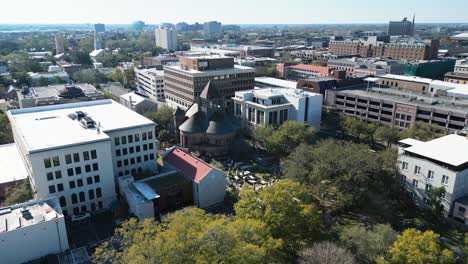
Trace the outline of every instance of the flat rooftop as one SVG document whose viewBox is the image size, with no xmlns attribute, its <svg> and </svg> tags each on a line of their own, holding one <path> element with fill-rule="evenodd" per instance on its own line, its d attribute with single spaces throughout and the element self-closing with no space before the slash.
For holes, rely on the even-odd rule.
<svg viewBox="0 0 468 264">
<path fill-rule="evenodd" d="M 213 69 L 201 71 L 196 70 L 192 69 L 187 69 L 189 70 L 182 69 L 180 65 L 172 65 L 168 66 L 164 66 L 165 69 L 170 69 L 191 74 L 208 74 L 219 73 L 223 72 L 223 73 L 231 71 L 232 72 L 236 72 L 240 71 L 245 72 L 251 72 L 255 71 L 255 68 L 245 66 L 235 65 L 231 68 Z"/>
<path fill-rule="evenodd" d="M 297 82 L 293 81 L 284 80 L 276 78 L 268 77 L 256 77 L 255 80 L 255 82 L 259 83 L 276 87 L 293 88 L 293 89 L 297 88 Z"/>
<path fill-rule="evenodd" d="M 23 180 L 28 177 L 28 173 L 17 147 L 15 143 L 12 144 L 0 145 L 0 166 L 1 170 L 0 177 L 0 184 L 17 181 Z"/>
<path fill-rule="evenodd" d="M 108 140 L 107 132 L 136 127 L 154 125 L 154 122 L 111 100 L 96 100 L 98 101 L 85 102 L 57 105 L 12 110 L 8 112 L 10 120 L 23 139 L 29 153 L 37 152 L 80 144 L 84 144 Z M 94 120 L 96 124 L 100 124 L 101 134 L 95 128 L 84 129 L 79 121 L 70 119 L 69 115 L 77 112 L 81 111 L 85 113 Z"/>
<path fill-rule="evenodd" d="M 31 87 L 28 94 L 17 93 L 20 98 L 59 98 L 59 93 L 68 85 L 64 84 L 59 85 L 53 85 L 47 86 Z M 90 84 L 83 83 L 81 84 L 74 84 L 73 86 L 81 89 L 85 96 L 103 96 L 102 93 L 97 90 L 94 86 Z"/>
<path fill-rule="evenodd" d="M 435 160 L 457 167 L 466 163 L 468 163 L 468 140 L 466 137 L 453 134 L 442 137 L 427 142 L 416 144 L 412 146 L 405 149 L 405 151 L 429 158 Z"/>
<path fill-rule="evenodd" d="M 283 88 L 259 88 L 257 89 L 244 91 L 240 91 L 236 92 L 236 95 L 242 95 L 254 93 L 253 94 L 255 97 L 264 99 L 278 97 L 283 96 L 287 96 L 299 98 L 307 96 L 322 96 L 321 94 L 315 93 L 307 92 L 301 89 Z"/>
<path fill-rule="evenodd" d="M 16 205 L 9 207 L 0 208 L 0 234 L 6 232 L 13 231 L 22 228 L 26 227 L 31 226 L 63 217 L 62 213 L 59 206 L 57 206 L 57 202 L 56 198 L 52 199 L 48 199 L 41 201 L 34 201 Z"/>
</svg>

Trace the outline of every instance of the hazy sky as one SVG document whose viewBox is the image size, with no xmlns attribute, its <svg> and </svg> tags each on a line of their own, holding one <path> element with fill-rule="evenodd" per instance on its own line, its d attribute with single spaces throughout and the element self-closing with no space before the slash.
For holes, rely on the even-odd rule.
<svg viewBox="0 0 468 264">
<path fill-rule="evenodd" d="M 410 17 L 416 12 L 416 22 L 468 22 L 468 0 L 388 0 L 384 1 L 374 0 L 163 0 L 16 0 L 0 0 L 0 23 L 40 23 L 44 24 L 65 23 L 92 23 L 99 22 L 111 24 L 115 23 L 120 24 L 130 23 L 137 20 L 142 20 L 149 24 L 156 24 L 162 22 L 202 22 L 212 20 L 217 20 L 227 24 L 310 24 L 333 23 L 385 23 L 391 20 L 398 20 L 405 16 Z"/>
</svg>

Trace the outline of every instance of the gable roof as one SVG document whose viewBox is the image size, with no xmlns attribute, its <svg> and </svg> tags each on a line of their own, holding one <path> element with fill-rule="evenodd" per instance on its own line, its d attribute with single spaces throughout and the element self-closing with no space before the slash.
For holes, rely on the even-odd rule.
<svg viewBox="0 0 468 264">
<path fill-rule="evenodd" d="M 205 99 L 216 98 L 222 98 L 217 88 L 215 87 L 214 86 L 211 81 L 208 81 L 207 85 L 205 87 L 202 91 L 200 95 L 200 97 Z"/>
<path fill-rule="evenodd" d="M 167 162 L 173 166 L 173 167 L 187 176 L 191 178 L 198 183 L 214 168 L 202 160 L 191 155 L 178 148 L 174 148 L 163 156 L 163 161 Z"/>
</svg>

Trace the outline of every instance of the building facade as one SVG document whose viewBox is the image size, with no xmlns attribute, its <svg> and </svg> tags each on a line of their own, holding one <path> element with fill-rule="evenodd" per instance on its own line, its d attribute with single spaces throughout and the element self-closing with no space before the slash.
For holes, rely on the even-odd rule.
<svg viewBox="0 0 468 264">
<path fill-rule="evenodd" d="M 412 36 L 414 35 L 415 27 L 415 17 L 413 17 L 413 22 L 409 21 L 406 17 L 401 21 L 391 21 L 389 22 L 388 31 L 388 35 L 391 36 Z"/>
<path fill-rule="evenodd" d="M 156 102 L 156 101 L 165 102 L 164 89 L 164 70 L 158 70 L 155 68 L 135 68 L 135 72 L 136 78 L 137 88 L 139 92 L 147 96 L 152 100 Z"/>
<path fill-rule="evenodd" d="M 177 32 L 175 29 L 171 28 L 157 28 L 155 31 L 156 46 L 167 50 L 171 50 L 173 51 L 178 50 Z"/>
<path fill-rule="evenodd" d="M 236 92 L 234 99 L 234 115 L 240 119 L 243 127 L 254 126 L 270 126 L 280 125 L 286 121 L 290 120 L 304 123 L 315 128 L 318 132 L 320 129 L 320 125 L 322 106 L 322 95 L 320 94 L 305 92 L 301 89 L 285 88 L 263 88 L 247 91 Z"/>
<path fill-rule="evenodd" d="M 62 33 L 57 33 L 56 35 L 55 33 L 54 40 L 56 48 L 56 54 L 60 54 L 64 53 L 65 49 L 64 48 L 64 42 Z"/>
<path fill-rule="evenodd" d="M 226 108 L 232 107 L 231 99 L 236 91 L 249 90 L 253 89 L 254 85 L 255 69 L 249 67 L 234 65 L 234 58 L 227 57 L 207 56 L 202 56 L 198 57 L 195 56 L 191 57 L 179 57 L 179 65 L 175 66 L 168 66 L 164 67 L 164 90 L 166 103 L 173 108 L 181 107 L 183 109 L 189 108 L 196 100 L 209 82 L 215 87 L 224 98 Z"/>
<path fill-rule="evenodd" d="M 203 28 L 204 32 L 208 34 L 218 34 L 222 32 L 222 26 L 221 22 L 214 21 L 204 22 Z"/>
<path fill-rule="evenodd" d="M 325 66 L 309 65 L 303 64 L 300 64 L 296 65 L 285 67 L 284 71 L 285 79 L 297 80 L 306 79 L 311 79 L 321 77 L 328 77 L 333 69 Z"/>
</svg>

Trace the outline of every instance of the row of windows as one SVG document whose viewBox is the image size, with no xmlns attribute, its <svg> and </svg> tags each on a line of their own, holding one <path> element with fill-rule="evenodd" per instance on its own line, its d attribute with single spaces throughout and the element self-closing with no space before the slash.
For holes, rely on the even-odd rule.
<svg viewBox="0 0 468 264">
<path fill-rule="evenodd" d="M 73 193 L 71 196 L 71 200 L 72 204 L 76 204 L 79 202 L 86 202 L 85 192 L 83 191 L 82 191 L 78 193 L 79 194 Z M 94 190 L 92 189 L 88 190 L 88 200 L 93 200 L 96 198 L 101 198 L 102 196 L 102 189 L 99 187 Z M 63 199 L 63 201 L 61 200 L 60 202 L 62 207 L 66 206 L 66 199 Z"/>
<path fill-rule="evenodd" d="M 86 205 L 82 205 L 81 207 L 74 207 L 73 210 L 73 214 L 78 215 L 76 214 L 87 212 L 88 210 Z M 102 209 L 103 208 L 103 204 L 102 201 L 99 201 L 96 203 L 92 202 L 90 205 L 90 209 L 91 211 L 95 211 L 98 207 L 98 209 Z M 63 210 L 63 213 L 66 217 L 68 214 L 69 213 L 65 210 Z M 97 207 L 96 205 L 97 204 Z"/>
<path fill-rule="evenodd" d="M 50 195 L 51 194 L 64 191 L 64 187 L 62 183 L 60 183 L 56 185 L 52 185 L 48 186 L 49 190 Z M 76 188 L 77 187 L 82 187 L 84 184 L 82 179 L 77 179 L 79 180 L 69 182 L 69 188 L 72 189 Z M 95 177 L 87 177 L 86 180 L 88 185 L 90 185 L 94 183 L 99 183 L 100 181 L 100 176 L 98 175 L 93 176 Z M 94 182 L 93 180 L 94 178 Z"/>
<path fill-rule="evenodd" d="M 115 150 L 117 158 L 118 157 L 122 155 L 127 155 L 128 153 L 132 154 L 136 152 L 137 153 L 141 152 L 141 146 L 138 145 L 138 146 L 126 148 L 118 149 Z M 148 143 L 150 144 L 143 144 L 143 151 L 152 150 L 154 149 L 154 144 L 152 143 Z"/>
<path fill-rule="evenodd" d="M 53 164 L 53 167 L 57 167 L 60 166 L 60 160 L 59 156 L 54 156 L 56 157 L 49 158 L 45 158 L 44 160 L 44 164 L 45 168 L 51 168 Z M 80 162 L 80 155 L 81 154 L 77 153 L 72 154 L 74 155 L 70 154 L 65 155 L 65 162 L 66 164 L 70 164 L 74 162 Z M 86 161 L 92 159 L 97 159 L 97 154 L 96 150 L 92 150 L 90 151 L 84 151 L 82 154 L 83 160 Z"/>
<path fill-rule="evenodd" d="M 433 180 L 435 176 L 435 172 L 431 170 L 428 170 L 426 176 L 426 178 Z M 421 167 L 416 165 L 415 164 L 413 172 L 415 176 L 416 175 L 421 175 Z M 449 181 L 449 176 L 443 175 L 442 176 L 441 183 L 445 185 L 447 185 Z M 407 162 L 402 162 L 402 170 L 404 171 L 408 171 L 408 168 L 409 166 Z"/>
<path fill-rule="evenodd" d="M 80 166 L 73 168 L 68 168 L 67 171 L 67 175 L 70 177 L 76 175 L 81 175 L 82 173 L 82 167 Z M 94 172 L 99 170 L 99 166 L 98 163 L 94 163 L 92 164 L 88 164 L 84 166 L 85 168 L 85 172 L 88 173 L 92 171 Z"/>
<path fill-rule="evenodd" d="M 140 140 L 140 135 L 138 132 L 137 134 L 125 136 L 117 137 L 114 138 L 114 142 L 115 146 L 119 146 L 120 144 L 124 145 L 128 143 L 127 142 L 130 144 L 134 142 L 139 142 Z M 142 140 L 151 140 L 153 137 L 153 132 L 151 131 L 147 132 L 143 132 L 141 136 L 142 136 Z"/>
<path fill-rule="evenodd" d="M 132 165 L 136 163 L 141 163 L 142 161 L 142 157 L 139 156 L 135 158 L 126 159 L 122 160 L 118 160 L 117 163 L 117 167 L 128 166 L 130 162 Z M 144 161 L 153 160 L 155 159 L 155 155 L 152 153 L 148 155 L 144 155 L 143 158 Z"/>
</svg>

